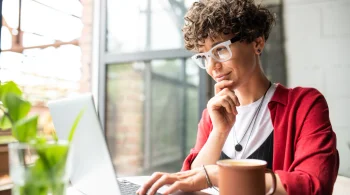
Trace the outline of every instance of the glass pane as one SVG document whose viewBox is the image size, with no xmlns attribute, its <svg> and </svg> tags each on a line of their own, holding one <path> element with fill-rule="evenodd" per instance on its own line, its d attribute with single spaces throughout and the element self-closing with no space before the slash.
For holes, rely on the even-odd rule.
<svg viewBox="0 0 350 195">
<path fill-rule="evenodd" d="M 154 60 L 156 61 L 152 61 L 152 72 L 153 72 L 159 75 L 168 77 L 176 79 L 181 79 L 181 73 L 182 67 L 181 69 L 182 61 L 183 60 Z"/>
<path fill-rule="evenodd" d="M 107 48 L 109 52 L 116 53 L 124 53 L 141 51 L 152 50 L 172 49 L 183 48 L 182 32 L 181 29 L 184 21 L 183 18 L 188 5 L 195 0 L 183 2 L 183 0 L 177 1 L 147 0 L 136 0 L 132 1 L 114 0 L 108 0 L 107 13 L 107 30 L 108 34 L 107 41 Z"/>
<path fill-rule="evenodd" d="M 118 173 L 118 176 L 127 175 L 138 175 L 143 169 L 143 141 L 144 119 L 144 74 L 135 67 L 142 67 L 143 63 L 131 63 L 127 64 L 109 65 L 107 69 L 107 95 L 106 118 L 106 133 L 109 149 L 113 163 Z"/>
<path fill-rule="evenodd" d="M 152 4 L 150 20 L 151 22 L 151 26 L 150 49 L 152 50 L 156 50 L 178 48 L 182 48 L 183 46 L 182 33 L 181 29 L 183 25 L 183 17 L 185 13 L 181 11 L 186 10 L 182 2 L 180 2 L 177 4 L 170 4 L 169 1 L 163 1 L 155 0 L 151 1 Z M 147 8 L 143 11 L 147 12 Z"/>
<path fill-rule="evenodd" d="M 195 0 L 184 0 L 184 1 L 186 8 L 188 8 L 195 2 L 197 1 Z"/>
<path fill-rule="evenodd" d="M 47 107 L 46 106 L 47 101 L 55 99 L 60 99 L 79 93 L 80 88 L 81 70 L 81 51 L 79 47 L 71 45 L 66 45 L 58 48 L 34 49 L 23 50 L 23 53 L 7 52 L 2 52 L 0 56 L 0 81 L 7 81 L 12 80 L 19 84 L 24 94 L 25 98 L 31 102 L 33 106 L 30 113 L 40 114 L 39 127 L 45 134 L 52 134 L 53 128 L 52 120 Z"/>
<path fill-rule="evenodd" d="M 194 84 L 192 85 L 199 86 L 199 73 L 200 69 L 198 65 L 196 65 L 194 61 L 191 59 L 187 59 L 186 62 L 186 69 L 187 83 Z"/>
<path fill-rule="evenodd" d="M 42 45 L 46 45 L 53 44 L 55 41 L 46 37 L 37 35 L 30 33 L 24 32 L 23 35 L 23 46 L 25 47 L 29 47 Z"/>
<path fill-rule="evenodd" d="M 50 115 L 46 104 L 48 100 L 64 98 L 78 93 L 81 91 L 87 92 L 89 83 L 88 78 L 81 82 L 84 71 L 86 79 L 87 66 L 82 67 L 82 50 L 88 46 L 65 45 L 57 48 L 51 47 L 43 49 L 27 49 L 20 53 L 5 51 L 0 54 L 0 81 L 6 81 L 13 80 L 20 85 L 26 98 L 32 103 L 31 113 L 36 113 L 40 115 L 39 126 L 39 130 L 43 130 L 46 133 L 51 134 L 53 129 Z M 22 42 L 24 47 L 31 47 L 41 45 L 54 44 L 54 40 L 69 41 L 80 37 L 82 30 L 82 22 L 80 18 L 82 14 L 82 6 L 80 1 L 62 0 L 22 0 L 21 30 L 24 30 Z M 17 29 L 19 25 L 19 0 L 3 0 L 3 24 L 1 38 L 1 46 L 2 50 L 11 49 L 12 43 L 12 35 L 18 35 Z"/>
<path fill-rule="evenodd" d="M 186 93 L 187 103 L 186 112 L 187 120 L 186 127 L 187 131 L 186 144 L 186 152 L 189 153 L 190 149 L 194 147 L 196 139 L 198 124 L 201 114 L 199 110 L 199 93 L 198 88 L 200 80 L 199 79 L 199 74 L 200 68 L 191 60 L 193 59 L 187 59 L 186 62 L 186 69 L 187 83 L 191 85 L 191 86 L 187 88 Z"/>
<path fill-rule="evenodd" d="M 7 23 L 8 27 L 16 29 L 18 28 L 19 16 L 19 0 L 3 0 L 2 11 L 3 16 L 6 23 Z"/>
<path fill-rule="evenodd" d="M 23 51 L 24 54 L 12 52 L 2 52 L 0 56 L 1 72 L 1 81 L 13 80 L 19 84 L 22 88 L 24 93 L 33 104 L 45 104 L 48 100 L 62 98 L 77 92 L 80 86 L 79 82 L 81 77 L 81 51 L 79 47 L 72 45 L 65 45 L 58 48 L 51 47 L 44 49 L 28 49 Z"/>
<path fill-rule="evenodd" d="M 152 93 L 151 106 L 152 110 L 151 123 L 151 150 L 152 148 L 150 161 L 151 166 L 154 170 L 163 171 L 176 171 L 181 168 L 182 156 L 182 135 L 185 130 L 183 127 L 183 119 L 184 113 L 183 109 L 184 101 L 184 89 L 181 83 L 177 83 L 170 80 L 153 78 L 151 84 Z M 159 170 L 160 166 L 163 170 Z"/>
<path fill-rule="evenodd" d="M 155 60 L 145 64 L 141 62 L 112 65 L 107 66 L 107 94 L 106 117 L 106 132 L 108 144 L 115 167 L 119 175 L 123 176 L 148 174 L 154 171 L 165 171 L 172 172 L 180 170 L 184 157 L 188 153 L 188 149 L 193 146 L 197 130 L 198 118 L 198 88 L 194 85 L 187 85 L 180 77 L 176 77 L 180 72 L 181 67 L 183 60 L 178 59 L 174 60 Z M 166 72 L 166 67 L 169 67 L 168 73 Z"/>
<path fill-rule="evenodd" d="M 21 74 L 20 71 L 17 71 L 21 66 L 23 58 L 23 55 L 19 53 L 13 52 L 1 52 L 0 59 L 0 65 L 1 63 L 0 70 L 0 80 L 3 81 L 15 80 L 16 78 L 20 78 Z"/>
<path fill-rule="evenodd" d="M 12 35 L 8 28 L 3 26 L 2 25 L 1 32 L 1 49 L 4 50 L 11 49 L 12 45 Z"/>
<path fill-rule="evenodd" d="M 113 0 L 108 0 L 107 15 L 107 19 L 108 41 L 107 45 L 110 52 L 124 52 L 137 51 L 144 50 L 146 37 L 146 21 L 145 14 L 142 14 L 140 8 L 139 8 L 141 1 L 133 1 Z M 147 1 L 143 0 L 142 1 Z"/>
<path fill-rule="evenodd" d="M 34 0 L 41 4 L 43 4 L 54 9 L 70 14 L 79 17 L 83 16 L 82 15 L 83 5 L 82 7 L 81 1 L 63 0 L 58 0 L 54 1 L 50 0 Z"/>
<path fill-rule="evenodd" d="M 186 113 L 187 119 L 186 124 L 187 134 L 186 143 L 186 152 L 189 153 L 190 149 L 194 147 L 196 139 L 198 127 L 198 123 L 201 115 L 199 113 L 199 95 L 198 88 L 189 88 L 186 95 L 187 101 L 187 106 Z"/>
<path fill-rule="evenodd" d="M 27 0 L 22 3 L 21 28 L 24 31 L 34 33 L 52 38 L 52 39 L 64 41 L 70 41 L 80 37 L 82 31 L 83 25 L 81 19 L 70 15 L 66 13 L 58 11 L 43 5 L 34 1 L 29 1 Z"/>
</svg>

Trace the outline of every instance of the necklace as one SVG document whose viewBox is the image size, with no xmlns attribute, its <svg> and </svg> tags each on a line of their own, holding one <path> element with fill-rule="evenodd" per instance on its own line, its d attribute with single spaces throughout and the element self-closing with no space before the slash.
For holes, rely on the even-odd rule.
<svg viewBox="0 0 350 195">
<path fill-rule="evenodd" d="M 263 96 L 262 100 L 259 105 L 253 116 L 253 117 L 248 126 L 248 127 L 240 140 L 241 141 L 237 141 L 237 138 L 235 130 L 234 133 L 235 140 L 237 144 L 235 146 L 235 151 L 239 152 L 242 151 L 243 147 L 240 143 L 244 138 L 246 134 L 250 128 L 251 125 L 254 120 L 254 124 L 253 124 L 251 132 L 252 132 L 254 126 L 258 115 L 260 110 L 265 97 L 267 92 L 270 88 L 272 84 L 270 81 L 268 89 L 265 92 Z M 250 138 L 250 136 L 249 136 L 246 144 L 246 146 Z M 250 134 L 251 136 L 251 133 Z"/>
</svg>

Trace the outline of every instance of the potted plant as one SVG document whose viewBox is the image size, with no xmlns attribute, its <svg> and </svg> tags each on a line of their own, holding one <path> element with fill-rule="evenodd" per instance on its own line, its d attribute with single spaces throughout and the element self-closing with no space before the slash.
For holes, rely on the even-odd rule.
<svg viewBox="0 0 350 195">
<path fill-rule="evenodd" d="M 31 103 L 23 98 L 22 92 L 15 82 L 10 81 L 8 82 L 0 83 L 0 114 L 0 129 L 11 129 L 12 135 L 17 141 L 9 144 L 9 156 L 10 176 L 13 182 L 12 194 L 19 195 L 60 195 L 65 194 L 68 183 L 69 169 L 70 143 L 73 137 L 75 129 L 84 111 L 79 113 L 72 126 L 68 140 L 59 140 L 55 134 L 50 137 L 43 136 L 38 134 L 38 115 L 28 115 L 31 108 Z"/>
</svg>

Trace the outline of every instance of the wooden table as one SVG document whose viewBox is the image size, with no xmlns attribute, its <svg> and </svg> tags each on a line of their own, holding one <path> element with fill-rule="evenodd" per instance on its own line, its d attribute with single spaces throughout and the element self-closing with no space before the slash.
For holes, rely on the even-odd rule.
<svg viewBox="0 0 350 195">
<path fill-rule="evenodd" d="M 133 177 L 128 177 L 118 178 L 118 180 L 127 180 L 133 183 L 141 185 L 146 182 L 149 178 L 149 176 L 137 176 Z M 219 194 L 218 192 L 213 189 L 205 189 L 200 192 L 190 193 L 178 192 L 174 194 L 179 195 L 202 195 L 215 194 L 213 195 Z M 72 187 L 71 186 L 68 190 L 67 195 L 84 195 L 81 193 L 77 190 Z M 166 188 L 167 187 L 163 187 L 157 192 L 163 193 Z"/>
<path fill-rule="evenodd" d="M 0 195 L 11 195 L 11 190 L 13 185 L 12 184 L 10 179 L 8 175 L 0 175 Z"/>
</svg>

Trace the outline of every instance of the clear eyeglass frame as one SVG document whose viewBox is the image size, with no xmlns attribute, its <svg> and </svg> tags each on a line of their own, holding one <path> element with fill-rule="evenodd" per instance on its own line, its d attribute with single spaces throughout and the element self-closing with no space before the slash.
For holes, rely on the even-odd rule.
<svg viewBox="0 0 350 195">
<path fill-rule="evenodd" d="M 200 68 L 205 69 L 207 68 L 209 64 L 208 60 L 212 59 L 211 58 L 218 62 L 224 62 L 229 60 L 232 56 L 232 52 L 229 46 L 231 44 L 240 40 L 240 37 L 236 36 L 231 39 L 221 43 L 213 47 L 207 52 L 199 53 L 192 56 L 191 58 Z M 213 52 L 216 51 L 216 50 L 221 47 L 226 47 L 227 51 L 229 52 L 227 56 L 225 58 L 221 59 L 216 56 Z M 205 57 L 205 59 L 202 58 Z"/>
</svg>

